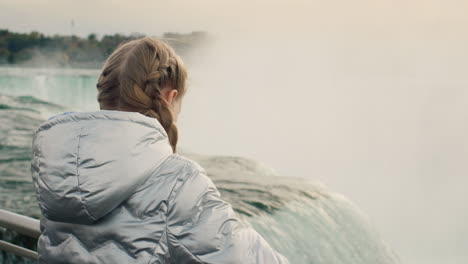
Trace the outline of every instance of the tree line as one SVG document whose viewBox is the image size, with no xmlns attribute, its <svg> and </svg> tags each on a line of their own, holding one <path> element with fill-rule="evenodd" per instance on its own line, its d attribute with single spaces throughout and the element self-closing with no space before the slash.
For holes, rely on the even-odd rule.
<svg viewBox="0 0 468 264">
<path fill-rule="evenodd" d="M 48 36 L 42 33 L 35 31 L 28 33 L 22 33 L 12 32 L 6 29 L 0 29 L 0 64 L 19 64 L 33 66 L 45 66 L 42 64 L 50 64 L 53 66 L 88 67 L 92 68 L 99 67 L 103 62 L 121 42 L 143 37 L 145 35 L 137 34 L 125 35 L 121 34 L 105 35 L 100 38 L 95 34 L 90 34 L 85 38 L 73 35 L 69 36 L 58 35 Z M 185 34 L 166 32 L 159 38 L 168 43 L 182 56 L 186 55 L 192 48 L 199 44 L 207 38 L 207 33 L 199 31 Z"/>
</svg>

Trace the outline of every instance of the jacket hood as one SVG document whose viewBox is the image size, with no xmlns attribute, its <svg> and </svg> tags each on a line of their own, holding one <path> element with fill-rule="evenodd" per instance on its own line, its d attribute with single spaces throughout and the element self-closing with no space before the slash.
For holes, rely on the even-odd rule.
<svg viewBox="0 0 468 264">
<path fill-rule="evenodd" d="M 76 112 L 57 116 L 41 124 L 33 134 L 31 171 L 38 201 L 42 212 L 45 217 L 53 221 L 86 224 L 93 223 L 107 214 L 132 195 L 172 152 L 166 132 L 157 119 L 151 118 L 136 112 L 128 112 L 108 110 L 101 110 L 93 112 Z"/>
</svg>

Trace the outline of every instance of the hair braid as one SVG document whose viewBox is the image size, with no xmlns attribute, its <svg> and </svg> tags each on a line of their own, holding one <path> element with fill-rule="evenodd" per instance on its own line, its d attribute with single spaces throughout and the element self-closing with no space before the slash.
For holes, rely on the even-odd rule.
<svg viewBox="0 0 468 264">
<path fill-rule="evenodd" d="M 131 41 L 119 47 L 108 59 L 105 64 L 97 85 L 98 91 L 98 100 L 102 109 L 110 109 L 139 112 L 147 116 L 157 119 L 166 131 L 171 145 L 174 152 L 176 152 L 176 146 L 178 138 L 178 131 L 174 121 L 174 117 L 172 112 L 169 107 L 168 103 L 161 95 L 161 88 L 170 87 L 179 91 L 177 99 L 185 93 L 186 70 L 181 60 L 169 46 L 162 42 L 152 38 L 147 38 Z"/>
</svg>

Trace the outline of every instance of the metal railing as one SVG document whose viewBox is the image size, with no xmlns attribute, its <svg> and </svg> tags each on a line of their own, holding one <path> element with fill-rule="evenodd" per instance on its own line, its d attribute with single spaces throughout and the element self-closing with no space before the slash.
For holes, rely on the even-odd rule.
<svg viewBox="0 0 468 264">
<path fill-rule="evenodd" d="M 39 220 L 35 219 L 25 216 L 0 209 L 0 226 L 17 232 L 24 235 L 38 239 L 41 233 L 40 230 L 40 225 Z M 35 260 L 38 258 L 37 252 L 10 243 L 2 240 L 0 240 L 0 249 L 14 254 L 20 256 Z"/>
</svg>

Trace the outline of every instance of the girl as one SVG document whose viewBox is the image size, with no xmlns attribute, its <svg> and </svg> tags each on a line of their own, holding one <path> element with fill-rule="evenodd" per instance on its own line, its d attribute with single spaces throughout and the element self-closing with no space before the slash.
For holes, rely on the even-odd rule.
<svg viewBox="0 0 468 264">
<path fill-rule="evenodd" d="M 131 41 L 119 47 L 106 61 L 97 84 L 97 97 L 101 110 L 93 112 L 71 112 L 56 116 L 44 122 L 34 133 L 31 169 L 38 202 L 42 212 L 41 225 L 42 234 L 38 241 L 39 263 L 259 263 L 272 264 L 289 262 L 279 254 L 253 229 L 242 224 L 235 214 L 230 204 L 222 200 L 218 191 L 202 167 L 195 162 L 176 153 L 178 135 L 176 123 L 186 89 L 187 73 L 182 61 L 169 46 L 153 38 L 143 38 Z"/>
</svg>

